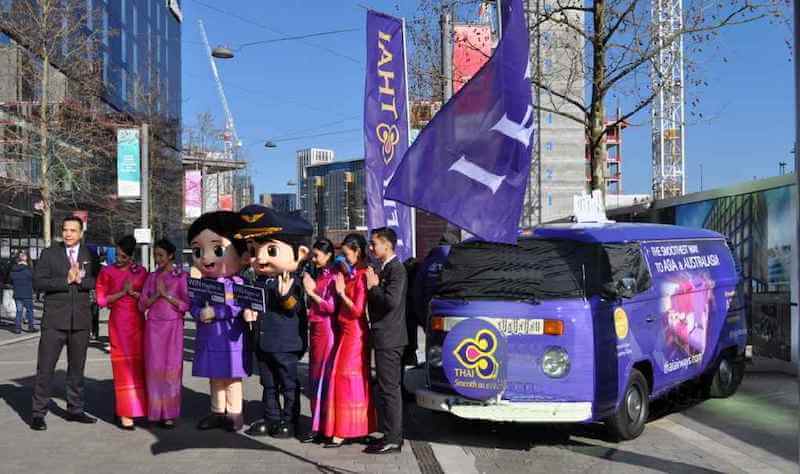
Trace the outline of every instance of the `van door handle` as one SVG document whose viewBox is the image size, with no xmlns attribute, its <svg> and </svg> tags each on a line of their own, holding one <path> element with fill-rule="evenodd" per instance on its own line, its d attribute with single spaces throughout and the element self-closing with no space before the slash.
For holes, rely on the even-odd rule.
<svg viewBox="0 0 800 474">
<path fill-rule="evenodd" d="M 657 318 L 655 316 L 651 315 L 646 318 L 646 322 L 650 323 L 654 322 Z"/>
</svg>

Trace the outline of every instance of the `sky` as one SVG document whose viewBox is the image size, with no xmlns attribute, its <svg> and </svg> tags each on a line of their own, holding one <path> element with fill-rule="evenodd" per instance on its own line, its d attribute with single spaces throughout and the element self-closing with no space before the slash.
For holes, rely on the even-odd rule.
<svg viewBox="0 0 800 474">
<path fill-rule="evenodd" d="M 235 49 L 244 43 L 337 30 L 356 30 L 308 39 L 247 46 L 236 52 L 235 59 L 216 60 L 236 127 L 248 159 L 257 194 L 295 191 L 286 183 L 295 178 L 295 151 L 310 147 L 334 149 L 337 160 L 363 158 L 362 123 L 364 76 L 365 6 L 399 16 L 412 16 L 417 0 L 308 0 L 304 2 L 183 0 L 182 9 L 183 127 L 193 127 L 197 113 L 211 112 L 222 126 L 224 115 L 198 27 L 198 19 L 204 22 L 211 46 L 224 45 Z M 789 26 L 760 22 L 727 29 L 704 59 L 703 78 L 709 85 L 686 94 L 702 98 L 698 107 L 690 108 L 704 118 L 691 117 L 687 106 L 686 147 L 687 192 L 699 191 L 701 163 L 704 190 L 779 174 L 779 161 L 788 162 L 787 171 L 793 170 L 794 101 L 791 53 L 785 42 L 792 37 Z M 628 193 L 650 193 L 651 142 L 648 115 L 639 115 L 623 135 L 623 192 Z M 264 148 L 267 139 L 276 142 L 277 148 Z"/>
</svg>

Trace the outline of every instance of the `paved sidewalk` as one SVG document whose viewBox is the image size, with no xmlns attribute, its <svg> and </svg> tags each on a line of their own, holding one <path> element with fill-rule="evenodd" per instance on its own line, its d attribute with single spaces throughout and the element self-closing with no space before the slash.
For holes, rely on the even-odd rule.
<svg viewBox="0 0 800 474">
<path fill-rule="evenodd" d="M 14 334 L 16 314 L 7 312 L 5 305 L 0 305 L 0 346 L 38 338 L 38 333 L 27 333 L 27 323 L 23 321 L 22 334 Z M 35 327 L 39 329 L 43 308 L 42 303 L 34 301 L 34 311 Z"/>
<path fill-rule="evenodd" d="M 65 408 L 64 380 L 66 365 L 63 353 L 58 367 L 54 395 L 55 406 L 47 418 L 48 432 L 35 432 L 27 429 L 36 361 L 36 344 L 33 340 L 0 347 L 0 423 L 4 428 L 0 433 L 1 472 L 117 473 L 121 472 L 152 473 L 262 473 L 266 471 L 300 473 L 398 472 L 419 474 L 420 470 L 409 443 L 401 454 L 382 456 L 362 454 L 363 446 L 353 445 L 335 449 L 303 444 L 296 440 L 279 440 L 228 433 L 220 430 L 201 432 L 195 429 L 195 424 L 209 409 L 208 380 L 191 376 L 191 340 L 195 329 L 187 322 L 182 415 L 176 430 L 164 430 L 157 427 L 138 428 L 135 432 L 122 431 L 115 426 L 112 376 L 109 358 L 102 343 L 92 343 L 89 350 L 86 371 L 87 412 L 101 420 L 98 424 L 89 426 L 69 423 L 64 420 Z M 246 405 L 245 412 L 248 423 L 260 417 L 261 388 L 256 377 L 250 377 L 245 384 Z M 310 422 L 307 396 L 302 399 L 302 423 L 306 428 Z M 107 328 L 103 321 L 101 333 Z"/>
</svg>

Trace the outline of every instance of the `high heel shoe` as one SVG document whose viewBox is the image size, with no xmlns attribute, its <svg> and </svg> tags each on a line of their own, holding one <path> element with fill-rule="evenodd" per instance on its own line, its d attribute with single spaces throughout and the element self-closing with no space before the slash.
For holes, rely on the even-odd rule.
<svg viewBox="0 0 800 474">
<path fill-rule="evenodd" d="M 128 431 L 134 431 L 135 429 L 135 425 L 133 421 L 134 420 L 131 420 L 131 424 L 129 425 L 124 424 L 121 417 L 117 417 L 117 425 L 120 429 Z"/>
<path fill-rule="evenodd" d="M 345 445 L 345 440 L 339 440 L 338 442 L 331 439 L 331 440 L 327 442 L 322 446 L 327 449 L 331 449 L 340 448 Z"/>
</svg>

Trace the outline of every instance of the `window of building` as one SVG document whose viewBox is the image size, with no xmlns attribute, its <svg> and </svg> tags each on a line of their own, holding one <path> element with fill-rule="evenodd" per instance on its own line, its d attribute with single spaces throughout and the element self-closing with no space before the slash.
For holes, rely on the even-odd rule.
<svg viewBox="0 0 800 474">
<path fill-rule="evenodd" d="M 138 9 L 135 1 L 132 5 L 132 19 L 131 23 L 132 27 L 132 34 L 134 38 L 138 39 L 139 32 L 138 25 Z"/>
<path fill-rule="evenodd" d="M 127 1 L 125 0 L 121 0 L 120 5 L 120 17 L 121 23 L 123 27 L 127 26 Z"/>
<path fill-rule="evenodd" d="M 102 8 L 102 41 L 104 46 L 108 47 L 109 43 L 109 16 L 107 8 Z"/>
<path fill-rule="evenodd" d="M 553 114 L 552 112 L 548 112 L 545 116 L 545 123 L 552 125 L 553 123 Z"/>
<path fill-rule="evenodd" d="M 86 24 L 87 28 L 91 31 L 93 30 L 93 19 L 94 13 L 93 0 L 86 0 Z"/>
<path fill-rule="evenodd" d="M 120 71 L 120 89 L 119 93 L 120 97 L 123 101 L 127 101 L 128 82 L 127 72 L 123 67 Z"/>
<path fill-rule="evenodd" d="M 127 44 L 129 39 L 127 30 L 123 29 L 120 33 L 121 49 L 121 59 L 123 66 L 127 64 L 128 59 L 127 48 Z"/>
<path fill-rule="evenodd" d="M 550 152 L 552 152 L 554 148 L 554 145 L 552 141 L 549 141 L 545 143 L 545 151 Z"/>
<path fill-rule="evenodd" d="M 543 66 L 544 72 L 550 72 L 552 68 L 553 64 L 552 60 L 550 59 L 545 59 L 543 62 Z"/>
</svg>

